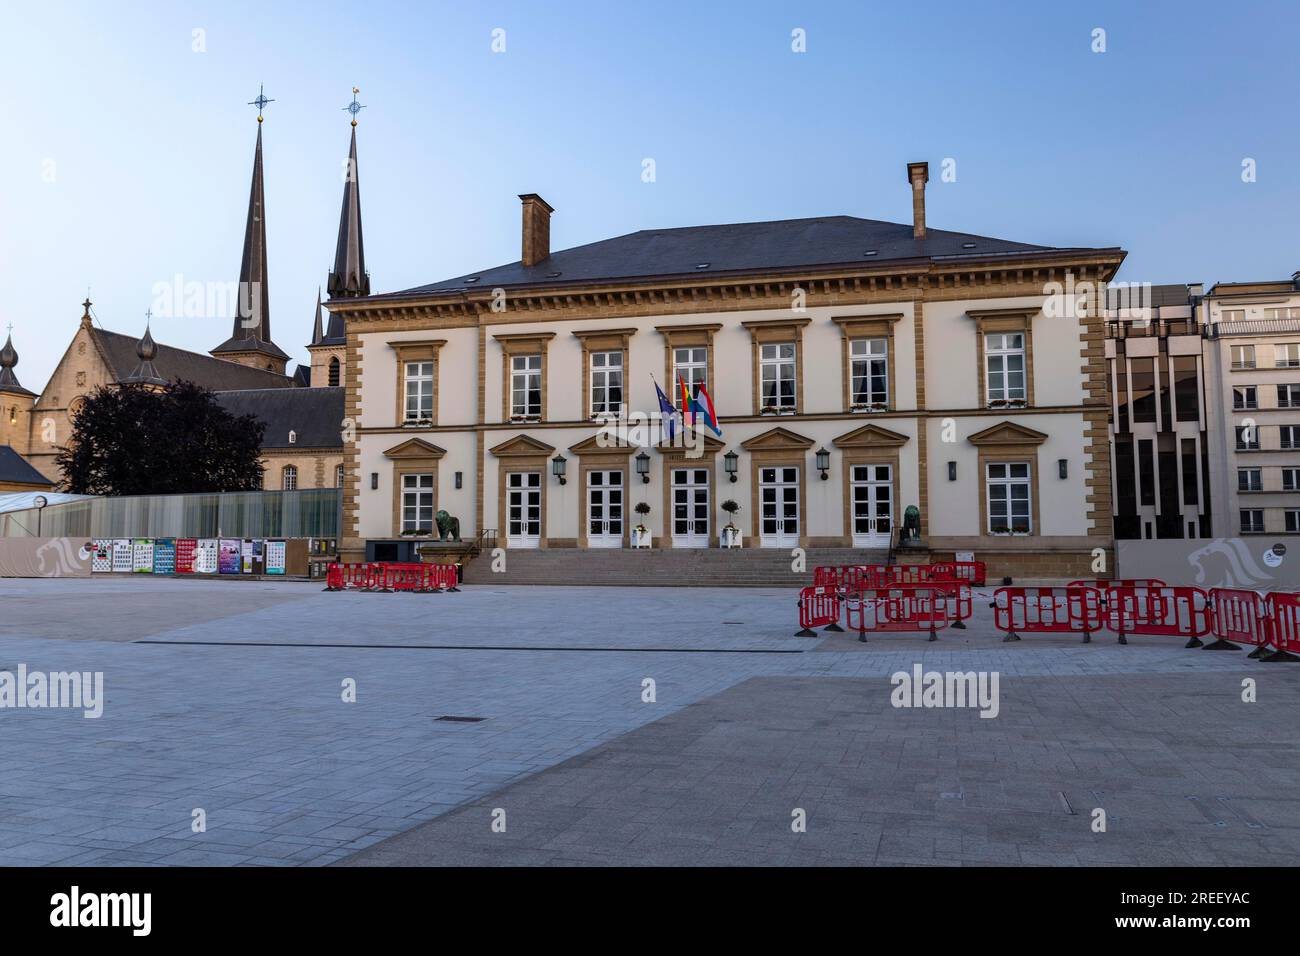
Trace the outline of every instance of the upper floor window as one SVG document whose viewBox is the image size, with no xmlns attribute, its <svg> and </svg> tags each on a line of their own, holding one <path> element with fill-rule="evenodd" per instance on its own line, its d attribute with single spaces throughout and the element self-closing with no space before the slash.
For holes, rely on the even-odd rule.
<svg viewBox="0 0 1300 956">
<path fill-rule="evenodd" d="M 675 406 L 680 408 L 681 398 L 679 380 L 684 383 L 693 398 L 698 392 L 699 385 L 708 389 L 707 368 L 708 349 L 704 346 L 692 346 L 690 347 L 678 347 L 673 350 L 673 362 L 672 401 Z"/>
<path fill-rule="evenodd" d="M 1288 343 L 1274 346 L 1275 362 L 1275 367 L 1295 368 L 1300 367 L 1300 343 Z"/>
<path fill-rule="evenodd" d="M 623 351 L 599 351 L 590 353 L 591 416 L 616 416 L 621 413 L 623 406 Z"/>
<path fill-rule="evenodd" d="M 1251 345 L 1231 346 L 1231 369 L 1252 369 L 1256 367 L 1255 347 Z"/>
<path fill-rule="evenodd" d="M 1295 449 L 1300 448 L 1300 425 L 1291 424 L 1293 425 L 1283 425 L 1279 427 L 1280 437 L 1280 448 L 1285 449 Z"/>
<path fill-rule="evenodd" d="M 768 414 L 795 412 L 796 406 L 796 345 L 792 343 L 761 344 L 760 351 L 761 413 Z"/>
<path fill-rule="evenodd" d="M 1252 491 L 1262 491 L 1262 469 L 1258 468 L 1240 468 L 1237 470 L 1238 482 L 1238 490 L 1243 492 Z"/>
<path fill-rule="evenodd" d="M 289 491 L 297 490 L 298 480 L 298 472 L 296 466 L 288 465 L 282 469 L 282 490 Z"/>
<path fill-rule="evenodd" d="M 1230 322 L 1244 321 L 1246 313 L 1244 309 L 1226 309 L 1221 311 L 1220 316 L 1221 321 Z"/>
<path fill-rule="evenodd" d="M 1257 386 L 1233 387 L 1233 410 L 1252 410 L 1258 408 L 1257 393 Z"/>
<path fill-rule="evenodd" d="M 541 408 L 542 355 L 538 354 L 524 354 L 511 356 L 511 418 L 541 418 Z"/>
<path fill-rule="evenodd" d="M 1264 315 L 1265 319 L 1273 320 L 1286 319 L 1300 319 L 1300 307 L 1278 307 L 1264 309 Z"/>
<path fill-rule="evenodd" d="M 341 373 L 341 363 L 337 357 L 331 357 L 328 366 L 328 385 L 331 387 L 336 387 L 340 385 Z"/>
<path fill-rule="evenodd" d="M 1277 385 L 1277 406 L 1281 408 L 1300 407 L 1300 384 L 1293 384 L 1289 385 Z"/>
<path fill-rule="evenodd" d="M 1285 528 L 1286 532 L 1294 534 L 1300 532 L 1300 510 L 1289 509 L 1284 512 Z"/>
<path fill-rule="evenodd" d="M 345 466 L 342 464 L 337 464 L 335 471 L 335 487 L 340 488 L 344 487 Z"/>
<path fill-rule="evenodd" d="M 850 345 L 852 404 L 853 410 L 874 409 L 885 409 L 888 404 L 888 340 L 884 338 L 852 339 Z"/>
<path fill-rule="evenodd" d="M 1296 491 L 1300 490 L 1300 468 L 1281 468 L 1282 486 L 1282 490 L 1287 491 Z"/>
<path fill-rule="evenodd" d="M 1263 509 L 1240 509 L 1240 530 L 1242 534 L 1253 533 L 1264 533 Z"/>
<path fill-rule="evenodd" d="M 985 338 L 985 348 L 987 400 L 990 405 L 1022 404 L 1026 401 L 1025 346 L 1025 337 L 1023 333 L 988 333 Z"/>
<path fill-rule="evenodd" d="M 434 362 L 430 361 L 410 361 L 405 363 L 404 370 L 405 403 L 404 419 L 405 423 L 431 422 L 433 415 Z"/>
<path fill-rule="evenodd" d="M 1236 440 L 1236 450 L 1257 450 L 1260 448 L 1259 435 L 1259 430 L 1257 425 L 1240 426 L 1235 426 Z"/>
</svg>

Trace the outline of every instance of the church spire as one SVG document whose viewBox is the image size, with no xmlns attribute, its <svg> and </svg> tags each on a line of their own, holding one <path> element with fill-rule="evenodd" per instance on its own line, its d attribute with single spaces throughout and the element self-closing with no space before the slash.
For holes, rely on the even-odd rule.
<svg viewBox="0 0 1300 956">
<path fill-rule="evenodd" d="M 316 306 L 313 333 L 311 344 L 316 345 L 320 344 L 323 337 L 322 308 L 321 290 L 318 286 L 318 294 Z"/>
<path fill-rule="evenodd" d="M 251 103 L 259 108 L 258 127 L 238 291 L 238 299 L 231 338 L 211 351 L 213 355 L 281 372 L 289 357 L 272 342 L 270 326 L 262 136 L 262 108 L 271 101 L 259 90 L 259 97 Z"/>
<path fill-rule="evenodd" d="M 18 393 L 28 395 L 33 394 L 22 387 L 13 371 L 18 361 L 19 357 L 12 343 L 11 326 L 4 345 L 0 350 L 0 391 Z"/>
<path fill-rule="evenodd" d="M 151 335 L 150 327 L 151 311 L 146 313 L 146 329 L 144 334 L 137 344 L 136 353 L 139 361 L 135 369 L 123 381 L 127 383 L 135 383 L 153 385 L 165 385 L 167 381 L 162 378 L 153 362 L 157 352 L 157 347 Z"/>
<path fill-rule="evenodd" d="M 359 89 L 353 88 L 353 102 L 344 108 L 352 114 L 352 130 L 340 219 L 334 266 L 328 277 L 328 290 L 332 297 L 345 297 L 366 296 L 370 294 L 370 281 L 365 267 L 362 225 L 360 206 L 356 135 L 357 115 L 364 107 L 355 99 Z"/>
</svg>

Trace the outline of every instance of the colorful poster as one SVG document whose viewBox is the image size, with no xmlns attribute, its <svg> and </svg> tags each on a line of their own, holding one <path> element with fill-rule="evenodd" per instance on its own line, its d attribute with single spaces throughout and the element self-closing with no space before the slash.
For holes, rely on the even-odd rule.
<svg viewBox="0 0 1300 956">
<path fill-rule="evenodd" d="M 113 543 L 112 539 L 95 539 L 93 543 L 92 564 L 91 572 L 108 572 L 112 570 L 112 555 Z"/>
<path fill-rule="evenodd" d="M 194 561 L 194 569 L 196 573 L 210 574 L 217 573 L 219 569 L 219 542 L 215 539 L 199 539 L 196 543 Z"/>
<path fill-rule="evenodd" d="M 133 539 L 132 550 L 132 565 L 131 570 L 135 573 L 153 573 L 153 560 L 154 544 L 153 539 L 142 539 Z"/>
<path fill-rule="evenodd" d="M 261 542 L 248 539 L 244 539 L 241 543 L 241 549 L 240 553 L 241 563 L 240 569 L 243 574 L 251 574 L 254 570 L 254 559 L 255 555 L 260 556 L 261 547 Z"/>
<path fill-rule="evenodd" d="M 133 549 L 131 539 L 113 539 L 112 572 L 130 572 L 132 568 Z"/>
<path fill-rule="evenodd" d="M 176 562 L 176 540 L 171 538 L 155 539 L 153 557 L 153 574 L 175 574 Z"/>
<path fill-rule="evenodd" d="M 187 574 L 195 572 L 196 539 L 181 538 L 175 540 L 175 572 L 179 574 Z"/>
<path fill-rule="evenodd" d="M 241 555 L 242 541 L 230 539 L 221 539 L 219 543 L 218 558 L 218 573 L 223 574 L 239 574 L 241 570 Z"/>
<path fill-rule="evenodd" d="M 284 575 L 286 568 L 286 542 L 282 540 L 268 540 L 265 544 L 265 574 Z"/>
</svg>

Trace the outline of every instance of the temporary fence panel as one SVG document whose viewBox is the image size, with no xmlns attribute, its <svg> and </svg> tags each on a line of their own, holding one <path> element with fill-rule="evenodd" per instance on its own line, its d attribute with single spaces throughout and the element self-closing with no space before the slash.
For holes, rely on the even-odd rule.
<svg viewBox="0 0 1300 956">
<path fill-rule="evenodd" d="M 1083 579 L 1069 582 L 1068 587 L 1092 587 L 1104 591 L 1113 587 L 1118 588 L 1138 588 L 1165 587 L 1167 582 L 1157 579 Z"/>
<path fill-rule="evenodd" d="M 1300 661 L 1300 594 L 1271 592 L 1265 599 L 1271 643 L 1275 649 L 1273 653 L 1261 656 L 1261 660 L 1268 662 L 1286 661 L 1291 662 Z"/>
<path fill-rule="evenodd" d="M 836 587 L 815 586 L 801 589 L 799 599 L 799 622 L 802 629 L 794 636 L 817 636 L 813 628 L 837 624 L 840 611 L 840 600 Z"/>
<path fill-rule="evenodd" d="M 1260 657 L 1269 641 L 1269 622 L 1267 605 L 1256 591 L 1241 589 L 1213 588 L 1208 593 L 1210 608 L 1210 633 L 1216 639 L 1205 647 L 1214 650 L 1233 650 L 1240 649 L 1238 642 L 1257 645 L 1250 657 Z M 1186 646 L 1193 647 L 1201 646 L 1202 642 L 1196 637 L 1192 637 Z"/>
<path fill-rule="evenodd" d="M 1111 587 L 1104 592 L 1106 623 L 1109 629 L 1117 632 L 1119 643 L 1126 644 L 1128 634 L 1187 637 L 1198 638 L 1210 632 L 1208 596 L 1201 588 L 1154 586 L 1150 587 Z M 1080 592 L 1091 589 L 1075 588 Z"/>
<path fill-rule="evenodd" d="M 1020 633 L 1080 633 L 1085 643 L 1090 642 L 1092 633 L 1101 629 L 1103 620 L 1101 592 L 1093 588 L 1073 587 L 1002 587 L 995 591 L 992 605 L 995 628 L 1004 632 L 1004 642 L 1020 640 Z"/>
<path fill-rule="evenodd" d="M 975 586 L 985 586 L 987 578 L 986 563 L 981 561 L 955 561 L 953 562 L 937 562 L 929 565 L 931 580 L 951 580 L 962 581 Z"/>
<path fill-rule="evenodd" d="M 834 587 L 842 590 L 853 590 L 864 585 L 866 576 L 875 566 L 819 566 L 814 569 L 813 587 Z"/>
<path fill-rule="evenodd" d="M 928 632 L 930 641 L 937 640 L 937 631 L 957 620 L 959 599 L 952 586 L 893 585 L 885 587 L 865 588 L 849 594 L 846 600 L 846 623 L 849 630 L 858 632 L 858 640 L 865 642 L 867 632 Z"/>
</svg>

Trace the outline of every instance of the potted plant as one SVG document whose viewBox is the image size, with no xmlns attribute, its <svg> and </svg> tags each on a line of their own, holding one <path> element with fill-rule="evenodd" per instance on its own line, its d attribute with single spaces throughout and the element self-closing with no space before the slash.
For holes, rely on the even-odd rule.
<svg viewBox="0 0 1300 956">
<path fill-rule="evenodd" d="M 721 531 L 721 547 L 726 548 L 740 548 L 740 531 L 734 524 L 734 517 L 741 509 L 736 500 L 728 499 L 721 504 L 721 509 L 729 515 L 728 523 Z"/>
<path fill-rule="evenodd" d="M 644 519 L 652 510 L 647 502 L 638 502 L 634 508 L 634 512 L 639 516 L 639 520 L 632 532 L 632 548 L 649 548 L 651 541 L 650 530 L 644 525 Z"/>
</svg>

